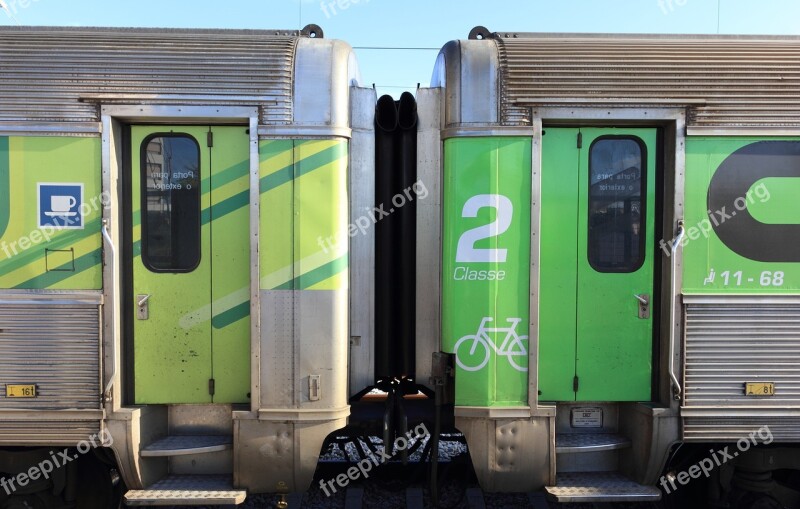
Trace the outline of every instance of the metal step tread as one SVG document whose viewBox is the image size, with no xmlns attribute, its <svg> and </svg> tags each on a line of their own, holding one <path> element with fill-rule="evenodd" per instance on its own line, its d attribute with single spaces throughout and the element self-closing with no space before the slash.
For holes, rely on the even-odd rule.
<svg viewBox="0 0 800 509">
<path fill-rule="evenodd" d="M 587 473 L 565 473 L 557 475 L 556 486 L 549 486 L 545 488 L 549 498 L 559 502 L 583 503 L 598 502 L 636 502 L 657 501 L 661 499 L 661 491 L 655 487 L 641 485 L 616 472 L 589 472 Z"/>
<path fill-rule="evenodd" d="M 170 475 L 146 489 L 128 491 L 125 495 L 125 504 L 131 506 L 154 506 L 177 505 L 189 506 L 196 505 L 237 505 L 244 502 L 247 494 L 245 490 L 237 490 L 232 487 L 232 477 L 221 475 Z"/>
<path fill-rule="evenodd" d="M 579 433 L 575 434 L 556 434 L 556 453 L 592 452 L 612 450 L 626 448 L 631 446 L 631 442 L 628 438 L 618 434 L 608 433 Z"/>
<path fill-rule="evenodd" d="M 233 439 L 232 435 L 200 435 L 196 436 L 186 435 L 171 435 L 158 440 L 144 448 L 140 453 L 142 457 L 165 457 L 216 452 L 232 449 Z"/>
</svg>

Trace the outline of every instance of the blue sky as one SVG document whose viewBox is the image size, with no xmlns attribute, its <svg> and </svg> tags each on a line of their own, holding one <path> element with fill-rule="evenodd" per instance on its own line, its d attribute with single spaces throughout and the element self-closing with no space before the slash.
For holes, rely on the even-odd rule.
<svg viewBox="0 0 800 509">
<path fill-rule="evenodd" d="M 344 39 L 356 48 L 365 85 L 377 84 L 380 92 L 397 96 L 406 88 L 429 84 L 437 49 L 399 50 L 360 48 L 438 48 L 451 39 L 465 38 L 473 26 L 483 25 L 493 31 L 661 33 L 717 33 L 730 34 L 800 34 L 800 3 L 796 0 L 419 0 L 231 0 L 225 2 L 209 0 L 139 0 L 135 2 L 114 0 L 5 0 L 22 25 L 119 26 L 229 28 L 297 28 L 313 22 L 323 27 L 326 37 Z M 15 24 L 14 20 L 0 13 L 0 24 Z"/>
</svg>

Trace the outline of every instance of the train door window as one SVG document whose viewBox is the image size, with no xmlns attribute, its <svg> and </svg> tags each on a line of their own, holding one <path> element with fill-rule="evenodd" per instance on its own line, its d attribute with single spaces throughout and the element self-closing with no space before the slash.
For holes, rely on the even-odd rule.
<svg viewBox="0 0 800 509">
<path fill-rule="evenodd" d="M 646 167 L 645 146 L 639 138 L 630 136 L 610 136 L 599 138 L 592 144 L 589 155 L 588 230 L 588 261 L 592 268 L 599 272 L 629 273 L 637 271 L 644 263 L 645 213 Z"/>
<path fill-rule="evenodd" d="M 193 137 L 183 134 L 157 134 L 144 139 L 141 146 L 142 220 L 142 260 L 145 267 L 154 272 L 191 272 L 199 265 L 201 254 L 201 200 L 200 177 L 200 147 Z"/>
</svg>

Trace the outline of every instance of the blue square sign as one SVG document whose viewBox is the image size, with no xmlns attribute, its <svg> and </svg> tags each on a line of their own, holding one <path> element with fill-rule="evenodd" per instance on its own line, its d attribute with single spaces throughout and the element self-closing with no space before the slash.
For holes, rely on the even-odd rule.
<svg viewBox="0 0 800 509">
<path fill-rule="evenodd" d="M 39 227 L 49 227 L 57 229 L 84 229 L 82 209 L 83 201 L 83 183 L 38 183 L 38 203 Z"/>
</svg>

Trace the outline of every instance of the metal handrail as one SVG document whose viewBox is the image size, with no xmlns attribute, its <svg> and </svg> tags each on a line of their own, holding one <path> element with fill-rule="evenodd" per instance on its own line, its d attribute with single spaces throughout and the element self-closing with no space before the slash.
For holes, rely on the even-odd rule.
<svg viewBox="0 0 800 509">
<path fill-rule="evenodd" d="M 675 322 L 676 308 L 674 299 L 676 286 L 677 262 L 676 252 L 685 233 L 683 220 L 679 220 L 677 225 L 678 227 L 678 233 L 672 243 L 670 255 L 672 264 L 671 279 L 671 290 L 672 300 L 670 308 L 670 330 L 669 337 L 670 341 L 669 356 L 669 372 L 675 400 L 680 400 L 682 396 L 682 388 L 675 371 L 675 360 L 674 362 L 675 352 L 676 336 L 675 332 L 676 326 Z"/>
<path fill-rule="evenodd" d="M 112 373 L 103 394 L 106 401 L 110 400 L 110 393 L 117 377 L 117 356 L 118 354 L 115 340 L 112 332 Z M 103 219 L 101 231 L 104 238 L 108 244 L 112 254 L 111 259 L 112 272 L 113 274 L 114 262 L 116 258 L 116 249 L 108 230 L 108 219 Z"/>
</svg>

